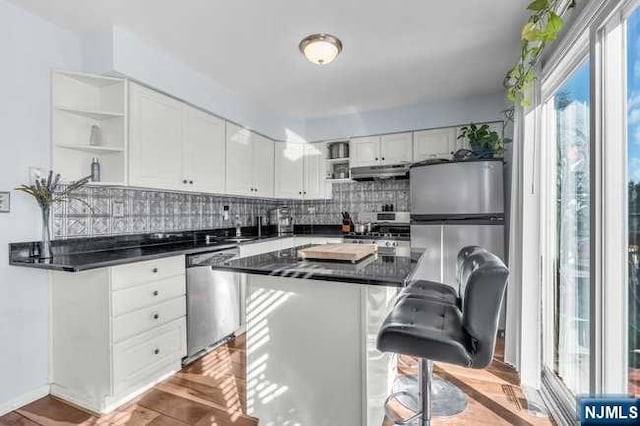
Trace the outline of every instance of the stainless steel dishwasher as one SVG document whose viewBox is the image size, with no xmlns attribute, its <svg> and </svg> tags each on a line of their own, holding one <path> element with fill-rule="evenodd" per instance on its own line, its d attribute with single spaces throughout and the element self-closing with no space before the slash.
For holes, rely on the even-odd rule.
<svg viewBox="0 0 640 426">
<path fill-rule="evenodd" d="M 187 256 L 187 356 L 182 364 L 188 364 L 206 353 L 224 341 L 241 327 L 241 275 L 237 273 L 213 270 L 212 266 L 219 265 L 239 256 L 239 248 L 235 247 L 212 252 Z"/>
</svg>

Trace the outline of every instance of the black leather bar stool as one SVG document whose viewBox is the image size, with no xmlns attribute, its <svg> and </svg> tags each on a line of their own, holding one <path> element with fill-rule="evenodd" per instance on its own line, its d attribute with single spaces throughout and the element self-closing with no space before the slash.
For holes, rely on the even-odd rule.
<svg viewBox="0 0 640 426">
<path fill-rule="evenodd" d="M 463 248 L 458 257 L 462 258 L 459 268 L 459 277 L 461 304 L 447 303 L 437 299 L 406 294 L 401 296 L 392 311 L 384 321 L 378 335 L 377 346 L 380 351 L 408 355 L 420 358 L 420 401 L 421 411 L 413 417 L 396 423 L 403 424 L 419 419 L 419 424 L 423 426 L 430 425 L 431 405 L 432 361 L 443 362 L 471 368 L 484 368 L 489 365 L 493 357 L 500 309 L 508 276 L 508 269 L 498 257 L 482 248 L 472 246 Z"/>
<path fill-rule="evenodd" d="M 463 266 L 466 259 L 477 250 L 483 250 L 478 246 L 467 246 L 460 250 L 457 257 L 456 272 L 456 284 L 457 289 L 452 285 L 432 281 L 422 280 L 413 281 L 406 287 L 402 290 L 398 296 L 397 302 L 406 297 L 433 299 L 433 300 L 456 305 L 462 308 L 462 300 L 460 296 L 462 284 L 461 275 L 463 270 Z"/>
</svg>

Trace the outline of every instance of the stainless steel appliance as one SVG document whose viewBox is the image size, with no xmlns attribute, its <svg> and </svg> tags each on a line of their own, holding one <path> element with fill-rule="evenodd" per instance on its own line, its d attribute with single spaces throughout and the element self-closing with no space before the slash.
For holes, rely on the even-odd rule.
<svg viewBox="0 0 640 426">
<path fill-rule="evenodd" d="M 405 179 L 408 177 L 410 165 L 408 164 L 399 164 L 395 165 L 369 166 L 356 167 L 351 168 L 351 179 L 358 181 L 367 181 L 389 179 Z"/>
<path fill-rule="evenodd" d="M 408 224 L 397 224 L 373 223 L 370 230 L 362 234 L 352 233 L 345 235 L 343 239 L 344 243 L 361 244 L 374 244 L 378 245 L 379 250 L 386 249 L 401 251 L 407 255 L 410 250 L 410 240 L 409 236 L 410 229 Z"/>
<path fill-rule="evenodd" d="M 187 358 L 183 361 L 186 364 L 198 358 L 232 335 L 241 327 L 241 275 L 236 273 L 212 270 L 211 266 L 223 263 L 239 256 L 239 251 L 238 247 L 234 247 L 213 252 L 191 255 L 187 257 Z"/>
<path fill-rule="evenodd" d="M 386 224 L 402 224 L 409 225 L 410 221 L 410 212 L 400 212 L 389 211 L 385 212 L 373 212 L 365 213 L 361 214 L 361 218 L 368 220 L 374 223 L 379 225 Z"/>
<path fill-rule="evenodd" d="M 330 159 L 343 159 L 349 157 L 349 142 L 334 142 L 329 145 L 329 151 Z"/>
<path fill-rule="evenodd" d="M 416 278 L 438 281 L 453 285 L 457 282 L 455 269 L 457 254 L 462 247 L 469 245 L 480 245 L 504 259 L 505 246 L 504 237 L 504 213 L 503 168 L 502 160 L 487 160 L 435 163 L 414 165 L 410 171 L 411 225 L 411 247 L 426 249 L 426 253 L 416 273 Z"/>
<path fill-rule="evenodd" d="M 270 224 L 276 227 L 277 234 L 280 236 L 293 235 L 293 218 L 291 214 L 290 210 L 288 206 L 280 206 L 269 210 Z"/>
</svg>

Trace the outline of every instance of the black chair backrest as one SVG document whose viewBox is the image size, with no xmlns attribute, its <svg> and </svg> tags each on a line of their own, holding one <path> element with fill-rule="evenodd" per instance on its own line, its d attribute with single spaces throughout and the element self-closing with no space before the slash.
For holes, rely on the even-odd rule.
<svg viewBox="0 0 640 426">
<path fill-rule="evenodd" d="M 458 259 L 463 255 L 463 259 L 460 265 L 460 279 L 463 319 L 463 328 L 469 336 L 473 357 L 473 368 L 483 368 L 489 365 L 492 360 L 498 326 L 500 311 L 509 273 L 508 269 L 499 257 L 486 250 L 476 246 L 464 247 L 460 252 Z"/>
<path fill-rule="evenodd" d="M 458 286 L 458 293 L 462 299 L 464 291 L 463 286 L 463 282 L 466 281 L 467 277 L 463 277 L 463 273 L 465 270 L 464 265 L 467 258 L 472 254 L 478 250 L 482 250 L 482 247 L 473 245 L 462 248 L 459 252 L 457 256 L 456 271 L 456 283 Z"/>
</svg>

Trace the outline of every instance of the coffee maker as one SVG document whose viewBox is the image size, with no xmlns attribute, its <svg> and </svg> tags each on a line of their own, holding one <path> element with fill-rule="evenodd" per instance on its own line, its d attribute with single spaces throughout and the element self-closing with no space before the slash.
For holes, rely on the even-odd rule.
<svg viewBox="0 0 640 426">
<path fill-rule="evenodd" d="M 277 234 L 280 236 L 289 236 L 293 235 L 294 226 L 293 223 L 293 218 L 291 214 L 290 208 L 287 206 L 279 206 L 269 211 L 269 217 L 271 225 L 276 227 Z"/>
</svg>

